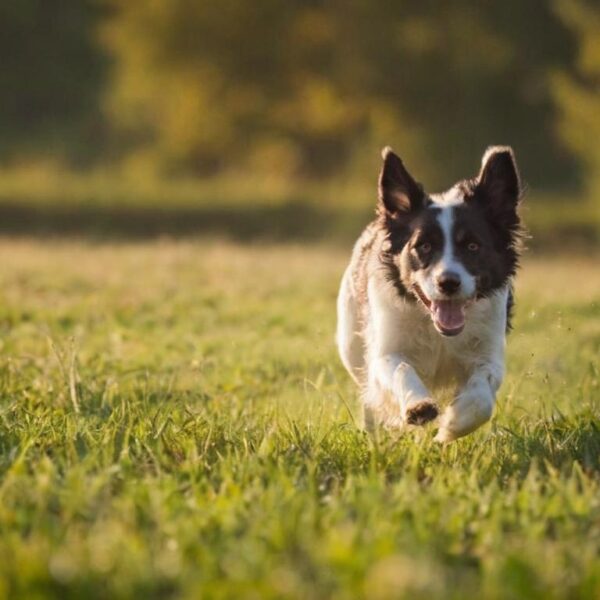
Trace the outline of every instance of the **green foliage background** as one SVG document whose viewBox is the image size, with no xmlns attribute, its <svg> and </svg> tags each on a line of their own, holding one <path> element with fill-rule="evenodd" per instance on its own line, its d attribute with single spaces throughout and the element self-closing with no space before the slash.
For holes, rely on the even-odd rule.
<svg viewBox="0 0 600 600">
<path fill-rule="evenodd" d="M 594 185 L 600 161 L 599 122 L 600 12 L 596 3 L 536 0 L 421 2 L 378 0 L 321 1 L 227 0 L 218 3 L 192 0 L 98 0 L 51 2 L 25 0 L 0 7 L 0 48 L 2 52 L 0 130 L 0 153 L 8 165 L 51 157 L 78 167 L 108 166 L 136 174 L 158 173 L 169 176 L 253 173 L 276 178 L 360 177 L 372 173 L 380 147 L 392 143 L 431 186 L 440 186 L 474 171 L 483 148 L 492 143 L 513 143 L 529 182 L 534 187 Z"/>
<path fill-rule="evenodd" d="M 600 7 L 590 0 L 525 1 L 259 0 L 23 0 L 0 3 L 0 436 L 0 598 L 519 598 L 599 598 L 600 594 L 600 437 L 598 360 L 600 345 L 600 202 Z M 433 443 L 432 429 L 367 436 L 361 429 L 357 391 L 338 360 L 333 341 L 336 290 L 356 234 L 372 215 L 380 148 L 391 143 L 430 190 L 475 172 L 483 149 L 492 142 L 513 144 L 530 192 L 521 208 L 532 238 L 516 283 L 515 327 L 507 347 L 508 371 L 491 424 L 446 448 Z"/>
</svg>

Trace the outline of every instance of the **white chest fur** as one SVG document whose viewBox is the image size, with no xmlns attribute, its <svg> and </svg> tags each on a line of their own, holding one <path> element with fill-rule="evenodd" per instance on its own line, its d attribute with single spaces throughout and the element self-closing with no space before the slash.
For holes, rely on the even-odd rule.
<svg viewBox="0 0 600 600">
<path fill-rule="evenodd" d="M 436 331 L 428 314 L 419 304 L 402 299 L 388 282 L 372 278 L 368 290 L 370 317 L 366 333 L 366 347 L 369 353 L 369 361 L 388 355 L 397 355 L 411 364 L 425 384 L 433 388 L 443 387 L 453 384 L 463 385 L 478 364 L 493 364 L 501 375 L 503 369 L 503 358 L 506 322 L 506 306 L 508 287 L 504 288 L 489 298 L 480 299 L 467 308 L 466 325 L 462 333 L 454 337 L 444 337 Z"/>
</svg>

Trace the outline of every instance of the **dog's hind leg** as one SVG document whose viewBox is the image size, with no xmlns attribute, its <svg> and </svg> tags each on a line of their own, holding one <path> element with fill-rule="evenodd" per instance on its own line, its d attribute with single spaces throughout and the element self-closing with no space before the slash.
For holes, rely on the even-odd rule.
<svg viewBox="0 0 600 600">
<path fill-rule="evenodd" d="M 363 341 L 359 333 L 359 316 L 357 303 L 351 289 L 351 273 L 349 267 L 343 275 L 337 301 L 337 328 L 336 337 L 339 354 L 343 364 L 357 384 L 361 384 L 365 362 Z"/>
</svg>

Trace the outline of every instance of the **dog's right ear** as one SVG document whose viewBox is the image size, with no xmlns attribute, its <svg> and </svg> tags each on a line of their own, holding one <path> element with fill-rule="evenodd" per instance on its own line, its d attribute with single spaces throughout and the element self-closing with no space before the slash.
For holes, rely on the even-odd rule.
<svg viewBox="0 0 600 600">
<path fill-rule="evenodd" d="M 382 152 L 383 164 L 379 179 L 379 199 L 381 206 L 388 215 L 395 216 L 410 212 L 422 206 L 424 195 L 423 189 L 412 177 L 408 172 L 399 156 L 395 154 L 390 147 L 385 147 Z"/>
</svg>

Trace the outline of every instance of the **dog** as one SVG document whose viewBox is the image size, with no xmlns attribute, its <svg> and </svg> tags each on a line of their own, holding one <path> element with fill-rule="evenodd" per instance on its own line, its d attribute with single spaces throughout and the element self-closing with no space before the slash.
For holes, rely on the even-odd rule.
<svg viewBox="0 0 600 600">
<path fill-rule="evenodd" d="M 352 257 L 342 279 L 337 302 L 337 344 L 342 363 L 362 390 L 365 426 L 395 428 L 425 424 L 439 417 L 436 440 L 445 444 L 475 430 L 492 417 L 497 391 L 505 374 L 504 356 L 506 335 L 509 330 L 513 301 L 513 280 L 519 265 L 523 233 L 519 210 L 523 189 L 513 149 L 506 146 L 493 146 L 484 153 L 478 176 L 460 181 L 443 193 L 429 194 L 413 178 L 400 158 L 388 147 L 383 150 L 376 217 L 356 242 Z M 447 388 L 453 390 L 453 398 L 443 412 L 431 391 L 442 393 Z"/>
</svg>

